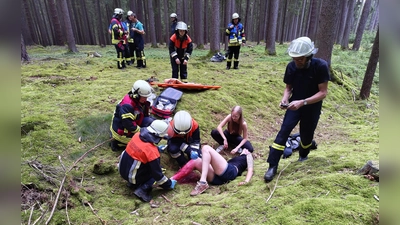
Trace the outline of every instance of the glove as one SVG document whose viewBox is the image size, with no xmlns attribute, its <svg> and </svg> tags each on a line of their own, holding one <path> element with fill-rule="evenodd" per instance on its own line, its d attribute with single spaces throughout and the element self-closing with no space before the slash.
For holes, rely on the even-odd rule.
<svg viewBox="0 0 400 225">
<path fill-rule="evenodd" d="M 170 188 L 173 189 L 174 189 L 175 186 L 177 182 L 176 180 L 171 179 L 171 184 Z"/>
<path fill-rule="evenodd" d="M 157 146 L 159 152 L 162 153 L 166 150 L 168 145 L 161 145 Z"/>
<path fill-rule="evenodd" d="M 190 158 L 194 160 L 198 158 L 199 156 L 198 157 L 198 152 L 196 151 L 191 151 L 190 156 Z"/>
</svg>

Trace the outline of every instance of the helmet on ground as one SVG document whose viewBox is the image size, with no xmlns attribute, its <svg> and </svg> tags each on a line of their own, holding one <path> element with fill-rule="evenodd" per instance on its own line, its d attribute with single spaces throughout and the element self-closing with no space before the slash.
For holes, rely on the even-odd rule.
<svg viewBox="0 0 400 225">
<path fill-rule="evenodd" d="M 188 29 L 187 24 L 181 21 L 179 22 L 178 22 L 176 26 L 176 30 L 187 30 Z"/>
<path fill-rule="evenodd" d="M 154 134 L 161 138 L 165 136 L 167 133 L 168 127 L 168 125 L 165 121 L 161 120 L 154 120 L 147 128 L 147 129 L 149 132 Z"/>
<path fill-rule="evenodd" d="M 152 89 L 149 83 L 143 80 L 137 80 L 134 84 L 132 88 L 132 92 L 133 94 L 137 94 L 141 97 L 147 97 L 151 96 L 152 92 Z"/>
<path fill-rule="evenodd" d="M 170 13 L 170 18 L 177 18 L 177 14 L 176 13 L 172 13 L 171 15 Z"/>
<path fill-rule="evenodd" d="M 132 11 L 128 11 L 127 14 L 127 16 L 130 16 L 134 13 Z"/>
<path fill-rule="evenodd" d="M 125 12 L 120 8 L 115 8 L 114 10 L 114 14 L 121 15 Z"/>
<path fill-rule="evenodd" d="M 239 18 L 239 14 L 237 13 L 233 13 L 232 15 L 232 19 L 238 19 Z"/>
<path fill-rule="evenodd" d="M 304 56 L 307 57 L 311 55 L 316 53 L 318 50 L 318 48 L 314 48 L 314 42 L 312 42 L 310 38 L 306 37 L 299 37 L 291 42 L 289 46 L 287 51 L 290 57 L 300 57 Z"/>
<path fill-rule="evenodd" d="M 185 111 L 181 110 L 183 111 L 178 111 L 175 115 L 173 119 L 174 123 L 174 125 L 173 129 L 175 133 L 180 134 L 186 134 L 191 130 L 192 126 L 192 118 L 190 114 L 186 111 Z"/>
</svg>

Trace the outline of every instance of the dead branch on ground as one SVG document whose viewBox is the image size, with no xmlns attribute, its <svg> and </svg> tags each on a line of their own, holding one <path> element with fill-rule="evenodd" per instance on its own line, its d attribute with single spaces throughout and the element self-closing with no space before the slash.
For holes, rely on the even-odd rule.
<svg viewBox="0 0 400 225">
<path fill-rule="evenodd" d="M 290 161 L 280 172 L 277 178 L 276 179 L 275 185 L 270 195 L 266 201 L 267 204 L 270 199 L 271 199 L 274 192 L 277 186 L 278 182 L 279 179 L 282 173 L 288 166 L 289 165 L 292 163 Z"/>
</svg>

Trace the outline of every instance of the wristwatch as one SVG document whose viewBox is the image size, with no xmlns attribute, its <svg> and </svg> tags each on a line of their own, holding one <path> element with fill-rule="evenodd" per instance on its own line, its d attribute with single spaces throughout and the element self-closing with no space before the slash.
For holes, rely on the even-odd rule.
<svg viewBox="0 0 400 225">
<path fill-rule="evenodd" d="M 307 105 L 308 104 L 306 99 L 303 100 L 303 105 Z"/>
</svg>

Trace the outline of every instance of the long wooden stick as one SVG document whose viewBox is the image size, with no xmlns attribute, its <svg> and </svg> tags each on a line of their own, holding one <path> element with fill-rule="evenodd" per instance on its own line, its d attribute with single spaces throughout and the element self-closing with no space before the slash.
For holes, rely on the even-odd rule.
<svg viewBox="0 0 400 225">
<path fill-rule="evenodd" d="M 292 163 L 290 161 L 280 172 L 277 178 L 276 177 L 276 182 L 274 187 L 270 195 L 266 201 L 267 204 L 270 199 L 271 199 L 274 192 L 277 186 L 279 178 L 284 170 Z"/>
<path fill-rule="evenodd" d="M 55 201 L 53 205 L 53 207 L 50 215 L 48 219 L 45 224 L 47 225 L 51 220 L 54 213 L 55 209 L 56 208 L 59 197 L 68 173 L 75 167 L 77 163 L 81 161 L 86 155 L 100 146 L 112 140 L 114 138 L 111 138 L 95 146 L 86 152 L 79 158 L 78 158 L 68 170 L 69 171 L 66 171 L 62 181 L 61 182 Z"/>
</svg>

